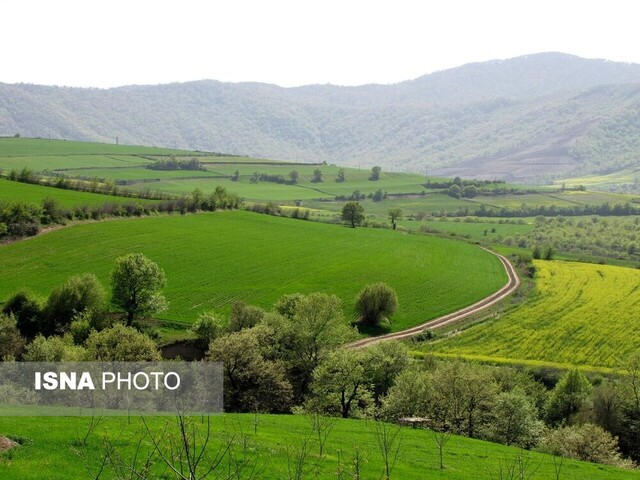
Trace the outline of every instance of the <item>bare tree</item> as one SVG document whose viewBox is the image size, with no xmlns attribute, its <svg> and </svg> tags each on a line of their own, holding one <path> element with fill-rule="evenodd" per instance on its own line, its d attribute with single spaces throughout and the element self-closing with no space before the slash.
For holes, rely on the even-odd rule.
<svg viewBox="0 0 640 480">
<path fill-rule="evenodd" d="M 335 425 L 337 420 L 332 417 L 324 416 L 317 412 L 309 412 L 304 416 L 309 424 L 314 435 L 317 438 L 319 447 L 319 458 L 322 459 L 325 444 Z"/>
<path fill-rule="evenodd" d="M 382 457 L 384 466 L 383 477 L 386 480 L 390 480 L 391 474 L 401 452 L 401 443 L 402 427 L 392 425 L 388 423 L 380 421 L 373 421 L 373 432 Z"/>
</svg>

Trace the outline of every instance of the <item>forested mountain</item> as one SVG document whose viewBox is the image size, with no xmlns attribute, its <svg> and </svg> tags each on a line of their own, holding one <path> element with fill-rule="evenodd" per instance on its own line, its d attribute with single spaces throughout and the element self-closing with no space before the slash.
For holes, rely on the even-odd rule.
<svg viewBox="0 0 640 480">
<path fill-rule="evenodd" d="M 554 176 L 574 176 L 587 173 L 606 173 L 640 164 L 640 65 L 588 59 L 557 53 L 544 53 L 506 60 L 471 64 L 392 85 L 371 85 L 348 87 L 316 85 L 292 88 L 256 83 L 224 83 L 210 80 L 154 86 L 131 86 L 108 89 L 89 89 L 0 83 L 0 135 L 20 135 L 112 142 L 129 143 L 188 148 L 292 160 L 318 161 L 363 167 L 377 164 L 386 169 L 536 182 Z"/>
</svg>

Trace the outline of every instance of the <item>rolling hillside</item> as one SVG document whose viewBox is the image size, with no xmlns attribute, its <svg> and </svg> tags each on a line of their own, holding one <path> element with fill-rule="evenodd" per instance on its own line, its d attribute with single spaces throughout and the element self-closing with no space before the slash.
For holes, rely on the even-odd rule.
<svg viewBox="0 0 640 480">
<path fill-rule="evenodd" d="M 388 170 L 407 170 L 431 174 L 502 178 L 512 181 L 541 182 L 550 178 L 613 172 L 635 166 L 640 145 L 637 113 L 640 102 L 640 66 L 549 53 L 463 66 L 393 85 L 370 85 L 358 87 L 312 86 L 285 89 L 272 85 L 249 83 L 236 84 L 206 81 L 154 86 L 131 86 L 105 90 L 0 84 L 0 135 L 36 136 L 114 142 L 117 136 L 120 142 L 206 150 L 298 161 L 327 162 L 355 166 L 381 165 Z"/>
<path fill-rule="evenodd" d="M 321 291 L 341 297 L 348 320 L 355 319 L 354 298 L 367 283 L 383 281 L 396 288 L 400 306 L 393 319 L 391 330 L 397 331 L 471 304 L 499 289 L 507 280 L 503 267 L 496 257 L 474 246 L 461 242 L 419 235 L 408 235 L 386 230 L 347 227 L 286 219 L 237 211 L 182 216 L 178 215 L 82 224 L 49 233 L 30 240 L 3 246 L 0 252 L 0 301 L 4 301 L 16 289 L 26 287 L 43 296 L 72 275 L 87 272 L 95 273 L 106 287 L 116 257 L 133 252 L 141 252 L 164 268 L 169 280 L 166 292 L 169 308 L 160 318 L 192 323 L 202 311 L 213 311 L 226 316 L 235 300 L 269 309 L 283 294 Z"/>
</svg>

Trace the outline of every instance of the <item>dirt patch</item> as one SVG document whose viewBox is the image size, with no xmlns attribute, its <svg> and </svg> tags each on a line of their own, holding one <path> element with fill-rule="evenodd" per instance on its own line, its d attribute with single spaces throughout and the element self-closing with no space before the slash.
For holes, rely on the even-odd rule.
<svg viewBox="0 0 640 480">
<path fill-rule="evenodd" d="M 0 452 L 4 452 L 9 450 L 18 446 L 18 443 L 17 443 L 10 439 L 6 437 L 2 436 L 0 436 Z"/>
</svg>

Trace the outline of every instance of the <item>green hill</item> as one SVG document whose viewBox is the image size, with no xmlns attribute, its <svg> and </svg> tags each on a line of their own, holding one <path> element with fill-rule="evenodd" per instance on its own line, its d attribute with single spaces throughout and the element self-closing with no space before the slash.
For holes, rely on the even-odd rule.
<svg viewBox="0 0 640 480">
<path fill-rule="evenodd" d="M 294 466 L 306 437 L 308 453 L 303 464 L 308 478 L 335 479 L 340 466 L 347 475 L 351 470 L 355 449 L 361 454 L 361 478 L 374 479 L 382 474 L 383 464 L 371 422 L 338 419 L 327 440 L 323 457 L 319 459 L 317 443 L 310 436 L 310 427 L 303 417 L 294 415 L 227 415 L 212 417 L 212 441 L 207 450 L 213 455 L 229 436 L 235 439 L 231 449 L 236 460 L 249 463 L 245 475 L 256 465 L 254 478 L 264 480 L 289 478 L 289 468 Z M 94 472 L 99 469 L 104 436 L 113 440 L 118 453 L 126 460 L 134 459 L 137 438 L 144 438 L 144 428 L 139 418 L 125 419 L 105 418 L 88 438 L 84 447 L 78 437 L 86 433 L 90 419 L 55 417 L 15 417 L 2 419 L 0 433 L 21 439 L 23 445 L 0 456 L 0 476 L 6 480 L 71 480 L 88 478 L 87 467 Z M 390 478 L 406 480 L 440 479 L 457 480 L 493 480 L 513 464 L 519 453 L 518 449 L 453 435 L 444 450 L 445 470 L 440 470 L 437 451 L 431 431 L 403 428 L 398 459 Z M 637 478 L 638 472 L 571 460 L 563 460 L 560 478 L 567 480 L 582 480 L 586 479 L 617 480 Z M 522 451 L 527 476 L 535 473 L 534 478 L 555 478 L 554 459 L 551 455 Z M 146 419 L 153 432 L 161 431 L 164 419 Z M 139 462 L 143 461 L 148 445 L 143 441 Z M 227 471 L 229 461 L 225 458 L 219 470 Z M 248 458 L 243 457 L 243 447 Z"/>
<path fill-rule="evenodd" d="M 133 252 L 142 252 L 165 269 L 169 281 L 166 294 L 170 307 L 160 318 L 190 322 L 201 312 L 209 310 L 227 314 L 232 303 L 237 300 L 267 308 L 286 293 L 322 291 L 341 297 L 348 319 L 354 319 L 353 303 L 357 294 L 366 284 L 383 281 L 397 290 L 400 307 L 392 322 L 392 330 L 400 330 L 470 304 L 494 292 L 506 283 L 506 274 L 496 257 L 472 245 L 450 240 L 377 229 L 352 228 L 268 216 L 238 211 L 181 216 L 165 216 L 78 225 L 46 234 L 33 239 L 4 246 L 0 252 L 0 299 L 6 299 L 11 292 L 25 285 L 43 296 L 71 275 L 87 272 L 94 272 L 106 285 L 116 257 Z"/>
</svg>

